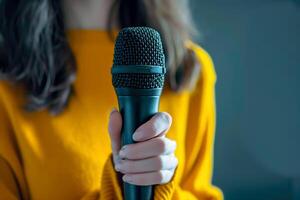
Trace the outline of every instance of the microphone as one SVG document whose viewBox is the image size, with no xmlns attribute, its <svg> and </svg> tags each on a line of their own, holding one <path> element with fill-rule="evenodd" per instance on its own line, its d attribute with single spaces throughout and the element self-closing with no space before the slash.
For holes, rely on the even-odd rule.
<svg viewBox="0 0 300 200">
<path fill-rule="evenodd" d="M 111 71 L 112 73 L 112 82 L 117 96 L 120 112 L 122 116 L 123 122 L 121 133 L 121 144 L 124 145 L 135 143 L 132 137 L 133 133 L 138 127 L 150 119 L 158 111 L 160 96 L 163 88 L 166 70 L 165 65 L 165 59 L 161 39 L 159 33 L 154 29 L 146 27 L 129 27 L 121 30 L 118 35 L 115 44 L 113 64 Z M 153 186 L 138 186 L 123 182 L 124 196 L 125 200 L 148 200 L 153 198 Z"/>
</svg>

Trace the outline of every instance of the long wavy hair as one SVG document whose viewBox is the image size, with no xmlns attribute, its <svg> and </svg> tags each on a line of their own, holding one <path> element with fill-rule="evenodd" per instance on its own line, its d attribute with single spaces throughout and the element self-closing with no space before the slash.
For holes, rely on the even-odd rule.
<svg viewBox="0 0 300 200">
<path fill-rule="evenodd" d="M 27 96 L 27 102 L 25 106 L 27 110 L 32 111 L 47 109 L 53 114 L 58 114 L 65 108 L 73 93 L 72 86 L 75 79 L 76 71 L 76 64 L 74 56 L 66 37 L 66 27 L 64 23 L 64 15 L 61 0 L 0 0 L 0 75 L 8 80 L 24 86 Z M 159 31 L 162 37 L 167 59 L 168 77 L 168 84 L 172 90 L 177 91 L 192 88 L 199 73 L 199 67 L 193 53 L 185 47 L 185 42 L 190 39 L 192 34 L 195 30 L 189 14 L 188 2 L 184 0 L 115 0 L 111 8 L 110 15 L 107 26 L 108 30 L 112 30 L 112 17 L 117 16 L 119 28 L 131 26 L 147 26 L 152 27 Z"/>
</svg>

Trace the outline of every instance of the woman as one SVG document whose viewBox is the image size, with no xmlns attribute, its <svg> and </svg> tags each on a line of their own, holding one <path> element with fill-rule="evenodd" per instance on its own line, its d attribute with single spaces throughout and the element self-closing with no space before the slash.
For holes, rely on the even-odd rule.
<svg viewBox="0 0 300 200">
<path fill-rule="evenodd" d="M 170 0 L 132 1 L 118 0 L 114 1 L 100 0 L 35 0 L 31 1 L 9 0 L 1 0 L 0 5 L 0 31 L 1 39 L 0 70 L 1 74 L 0 93 L 0 199 L 10 200 L 15 199 L 59 200 L 84 199 L 122 199 L 121 180 L 138 185 L 155 185 L 154 199 L 222 199 L 221 191 L 211 185 L 213 144 L 215 124 L 215 116 L 214 93 L 215 75 L 212 62 L 208 54 L 189 40 L 192 28 L 185 3 L 181 1 L 176 2 Z M 122 124 L 122 118 L 119 112 L 112 108 L 118 105 L 111 82 L 110 70 L 112 63 L 114 37 L 120 28 L 128 26 L 151 26 L 161 33 L 167 57 L 168 82 L 161 98 L 160 110 L 165 111 L 156 115 L 136 130 L 132 137 L 138 142 L 120 150 L 120 131 Z"/>
</svg>

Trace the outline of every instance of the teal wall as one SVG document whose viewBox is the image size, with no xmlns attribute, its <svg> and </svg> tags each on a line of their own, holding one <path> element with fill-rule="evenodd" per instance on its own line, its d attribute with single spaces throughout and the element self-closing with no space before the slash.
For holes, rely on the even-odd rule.
<svg viewBox="0 0 300 200">
<path fill-rule="evenodd" d="M 217 96 L 218 114 L 217 118 L 218 122 L 215 146 L 215 160 L 214 183 L 223 189 L 226 200 L 293 200 L 300 199 L 300 49 L 300 1 L 296 0 L 192 0 L 191 6 L 196 24 L 202 36 L 196 39 L 213 57 L 218 77 L 216 89 Z"/>
</svg>

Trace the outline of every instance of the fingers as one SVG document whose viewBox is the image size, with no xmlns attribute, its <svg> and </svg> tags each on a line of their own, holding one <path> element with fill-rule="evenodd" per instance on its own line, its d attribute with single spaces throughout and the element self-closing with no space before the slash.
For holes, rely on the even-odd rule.
<svg viewBox="0 0 300 200">
<path fill-rule="evenodd" d="M 172 178 L 175 170 L 178 164 L 178 161 L 174 154 L 176 147 L 176 142 L 169 139 L 165 137 L 157 137 L 144 142 L 140 142 L 135 144 L 126 145 L 125 149 L 121 150 L 123 158 L 116 167 L 116 170 L 121 172 L 124 174 L 123 179 L 126 182 L 136 185 L 148 185 L 161 184 L 169 182 Z"/>
<path fill-rule="evenodd" d="M 137 185 L 150 185 L 167 183 L 171 180 L 178 163 L 178 161 L 174 154 L 176 147 L 176 142 L 165 137 L 166 132 L 168 131 L 173 120 L 169 114 L 164 112 L 158 113 L 147 122 L 139 127 L 135 132 L 133 136 L 134 140 L 138 141 L 138 143 L 126 145 L 122 147 L 120 152 L 121 139 L 122 117 L 118 111 L 115 109 L 110 113 L 109 128 L 109 133 L 113 152 L 113 156 L 116 170 L 124 173 L 123 180 L 129 183 Z"/>
<path fill-rule="evenodd" d="M 136 185 L 148 185 L 163 184 L 168 182 L 172 179 L 174 172 L 175 171 L 165 170 L 161 170 L 159 171 L 146 173 L 140 174 L 127 174 L 123 176 L 123 181 Z"/>
<path fill-rule="evenodd" d="M 170 170 L 176 167 L 178 163 L 178 161 L 176 157 L 175 157 L 173 153 L 172 155 L 163 155 L 150 158 L 141 160 L 123 160 L 118 164 L 116 165 L 116 169 L 124 174 L 137 173 L 141 173 L 158 171 L 163 170 Z"/>
<path fill-rule="evenodd" d="M 120 113 L 115 109 L 114 108 L 110 114 L 109 125 L 108 127 L 111 144 L 114 159 L 115 163 L 118 157 L 118 153 L 120 149 L 121 142 L 121 136 L 120 136 L 122 125 L 122 118 Z"/>
<path fill-rule="evenodd" d="M 172 118 L 168 113 L 164 112 L 160 112 L 155 115 L 147 122 L 142 125 L 137 129 L 133 135 L 133 139 L 136 141 L 144 141 L 150 139 L 159 135 L 164 134 L 167 132 L 170 127 L 172 122 Z"/>
<path fill-rule="evenodd" d="M 143 159 L 152 157 L 162 155 L 170 154 L 174 152 L 176 148 L 176 142 L 165 137 L 157 137 L 146 141 L 133 144 L 131 144 L 123 146 L 119 154 L 120 158 L 125 159 L 132 159 L 130 160 L 139 159 Z"/>
</svg>

